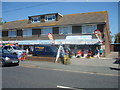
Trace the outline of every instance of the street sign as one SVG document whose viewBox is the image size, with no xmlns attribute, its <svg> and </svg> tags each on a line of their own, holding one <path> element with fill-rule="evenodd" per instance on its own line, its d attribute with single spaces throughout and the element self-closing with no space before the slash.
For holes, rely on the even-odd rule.
<svg viewBox="0 0 120 90">
<path fill-rule="evenodd" d="M 48 37 L 50 40 L 54 40 L 53 37 L 54 36 L 50 33 L 48 33 Z"/>
</svg>

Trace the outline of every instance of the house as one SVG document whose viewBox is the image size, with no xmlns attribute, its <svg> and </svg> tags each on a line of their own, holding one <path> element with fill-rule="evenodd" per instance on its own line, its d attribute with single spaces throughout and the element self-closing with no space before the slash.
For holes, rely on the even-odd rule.
<svg viewBox="0 0 120 90">
<path fill-rule="evenodd" d="M 76 49 L 74 48 L 81 49 L 86 49 L 91 48 L 95 49 L 97 47 L 102 47 L 104 50 L 105 56 L 109 54 L 110 52 L 110 33 L 108 19 L 108 12 L 106 11 L 100 11 L 98 12 L 79 13 L 75 14 L 62 15 L 59 13 L 54 13 L 39 15 L 32 16 L 28 16 L 28 19 L 15 21 L 8 22 L 2 25 L 2 32 L 1 30 L 3 43 L 5 42 L 3 41 L 17 41 L 19 44 L 24 46 L 27 45 L 29 46 L 35 44 L 52 44 L 52 41 L 48 39 L 48 38 L 47 34 L 50 33 L 52 34 L 55 40 L 55 44 L 61 44 L 59 43 L 66 44 L 72 49 Z M 95 34 L 93 33 L 96 29 L 100 30 L 101 33 L 102 45 L 99 41 Z"/>
</svg>

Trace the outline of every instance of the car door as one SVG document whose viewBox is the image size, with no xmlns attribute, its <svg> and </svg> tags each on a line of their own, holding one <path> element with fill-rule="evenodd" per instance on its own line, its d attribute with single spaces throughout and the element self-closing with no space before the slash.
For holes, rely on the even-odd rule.
<svg viewBox="0 0 120 90">
<path fill-rule="evenodd" d="M 46 47 L 45 50 L 45 56 L 51 56 L 49 57 L 53 56 L 53 53 L 51 48 L 50 47 Z"/>
</svg>

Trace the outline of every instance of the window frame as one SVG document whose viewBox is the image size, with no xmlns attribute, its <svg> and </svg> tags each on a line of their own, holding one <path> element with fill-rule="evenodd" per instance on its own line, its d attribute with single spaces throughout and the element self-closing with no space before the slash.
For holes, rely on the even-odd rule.
<svg viewBox="0 0 120 90">
<path fill-rule="evenodd" d="M 17 31 L 15 30 L 11 30 L 9 31 L 8 32 L 8 37 L 16 37 L 17 35 Z"/>
<path fill-rule="evenodd" d="M 46 21 L 55 21 L 56 20 L 56 16 L 54 15 L 49 15 L 45 16 L 44 20 Z M 50 16 L 52 19 L 50 20 L 49 20 Z M 55 18 L 53 18 L 53 17 L 54 17 Z"/>
<path fill-rule="evenodd" d="M 23 29 L 23 37 L 31 37 L 32 35 L 32 29 Z"/>
<path fill-rule="evenodd" d="M 59 28 L 59 34 L 62 35 L 67 35 L 72 34 L 72 26 L 62 26 L 60 27 Z M 64 31 L 65 31 L 65 28 L 67 28 L 67 33 L 63 32 Z M 63 28 L 64 28 L 64 29 L 63 29 Z"/>
<path fill-rule="evenodd" d="M 97 24 L 85 24 L 87 25 L 82 25 L 82 34 L 93 34 L 94 30 L 98 29 L 97 28 Z M 91 27 L 95 29 L 90 31 L 92 32 L 86 32 L 88 31 L 87 26 L 93 26 Z"/>
<path fill-rule="evenodd" d="M 37 17 L 31 17 L 31 19 L 32 23 L 36 23 L 41 21 L 41 17 L 39 16 Z M 36 18 L 36 22 L 35 20 Z"/>
<path fill-rule="evenodd" d="M 42 28 L 41 31 L 41 35 L 48 35 L 48 34 L 49 33 L 53 34 L 53 30 L 52 27 L 50 28 Z M 47 33 L 45 31 L 47 30 L 50 29 L 50 32 L 47 32 Z M 43 33 L 43 30 L 45 32 L 45 33 Z"/>
</svg>

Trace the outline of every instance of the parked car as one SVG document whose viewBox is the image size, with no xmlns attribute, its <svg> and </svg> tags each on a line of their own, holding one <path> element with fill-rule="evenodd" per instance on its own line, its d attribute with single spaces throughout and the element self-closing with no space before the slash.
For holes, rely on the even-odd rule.
<svg viewBox="0 0 120 90">
<path fill-rule="evenodd" d="M 0 62 L 1 66 L 10 65 L 14 64 L 15 65 L 19 65 L 19 61 L 17 55 L 12 54 L 12 53 L 5 49 L 0 48 Z"/>
<path fill-rule="evenodd" d="M 24 52 L 26 52 L 26 51 L 21 49 L 21 48 L 17 46 L 13 46 L 7 45 L 2 47 L 4 48 L 2 49 L 5 49 L 16 55 L 20 55 Z"/>
</svg>

